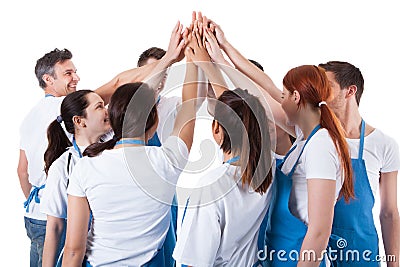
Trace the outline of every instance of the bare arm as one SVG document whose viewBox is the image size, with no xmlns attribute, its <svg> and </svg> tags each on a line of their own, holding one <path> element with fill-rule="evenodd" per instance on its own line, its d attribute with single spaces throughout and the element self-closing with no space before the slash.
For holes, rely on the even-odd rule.
<svg viewBox="0 0 400 267">
<path fill-rule="evenodd" d="M 60 244 L 61 237 L 63 233 L 65 226 L 65 220 L 62 218 L 52 217 L 54 216 L 47 216 L 46 233 L 43 252 L 43 264 L 42 262 L 43 267 L 55 267 L 57 260 L 57 252 L 59 248 Z"/>
<path fill-rule="evenodd" d="M 169 46 L 167 51 L 163 58 L 153 63 L 145 65 L 144 66 L 125 71 L 115 76 L 112 80 L 98 88 L 94 91 L 98 94 L 103 98 L 105 104 L 109 103 L 110 99 L 112 95 L 118 87 L 127 83 L 140 82 L 146 81 L 152 88 L 157 88 L 157 86 L 163 78 L 167 67 L 183 58 L 181 53 L 184 43 L 181 32 L 183 27 L 178 21 L 172 32 Z"/>
<path fill-rule="evenodd" d="M 125 71 L 121 73 L 116 76 L 110 81 L 96 89 L 95 92 L 101 96 L 106 104 L 108 104 L 112 95 L 116 90 L 120 86 L 127 83 L 140 82 L 144 81 L 151 73 L 152 71 L 159 62 L 158 61 L 153 63 L 140 67 Z"/>
<path fill-rule="evenodd" d="M 397 203 L 397 176 L 398 172 L 396 170 L 395 172 L 381 173 L 380 182 L 380 197 L 381 201 L 380 218 L 381 228 L 383 241 L 385 252 L 388 260 L 393 254 L 395 257 L 395 262 L 387 262 L 387 267 L 399 267 L 400 259 L 400 244 L 400 224 L 399 213 Z"/>
<path fill-rule="evenodd" d="M 28 198 L 32 186 L 29 181 L 28 167 L 28 163 L 25 152 L 24 150 L 20 150 L 19 160 L 17 169 L 17 173 L 19 178 L 20 185 L 23 193 L 26 199 Z"/>
<path fill-rule="evenodd" d="M 299 257 L 299 261 L 297 266 L 313 266 L 318 267 L 322 259 L 322 252 L 326 249 L 331 231 L 331 228 L 333 220 L 335 197 L 336 180 L 316 179 L 307 179 L 308 203 L 308 212 L 309 222 L 306 235 L 303 241 Z M 309 251 L 314 252 L 316 257 L 313 256 Z"/>
<path fill-rule="evenodd" d="M 282 101 L 281 97 L 282 91 L 276 87 L 271 78 L 264 72 L 252 63 L 237 50 L 232 44 L 228 42 L 220 26 L 215 24 L 215 29 L 216 37 L 221 47 L 228 56 L 237 69 L 243 73 L 269 93 L 275 101 L 279 103 Z"/>
<path fill-rule="evenodd" d="M 85 254 L 86 248 L 86 244 L 88 229 L 88 225 L 90 216 L 90 212 L 89 205 L 85 197 L 79 197 L 68 195 L 68 210 L 67 215 L 68 219 L 66 239 L 63 258 L 62 266 L 71 267 L 81 267 Z"/>
</svg>

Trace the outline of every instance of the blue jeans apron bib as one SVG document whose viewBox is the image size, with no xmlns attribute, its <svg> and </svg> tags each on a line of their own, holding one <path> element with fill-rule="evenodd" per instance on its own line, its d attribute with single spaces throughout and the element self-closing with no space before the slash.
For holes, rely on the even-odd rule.
<svg viewBox="0 0 400 267">
<path fill-rule="evenodd" d="M 307 231 L 307 226 L 290 212 L 289 207 L 289 202 L 292 186 L 292 176 L 305 147 L 310 139 L 319 129 L 321 125 L 317 125 L 314 129 L 306 141 L 295 163 L 290 172 L 286 176 L 281 170 L 282 166 L 288 155 L 293 151 L 295 147 L 290 150 L 282 161 L 277 161 L 275 176 L 271 189 L 272 195 L 270 206 L 266 216 L 267 217 L 265 235 L 265 243 L 263 261 L 257 263 L 263 266 L 271 266 L 276 267 L 281 266 L 285 267 L 292 266 L 297 266 L 300 255 L 301 246 Z M 319 266 L 325 266 L 324 260 Z"/>
<path fill-rule="evenodd" d="M 352 159 L 355 198 L 346 203 L 342 197 L 336 202 L 332 232 L 332 237 L 330 241 L 331 248 L 337 250 L 333 253 L 333 266 L 380 266 L 379 262 L 375 261 L 379 253 L 378 235 L 374 223 L 372 211 L 374 204 L 374 197 L 369 182 L 365 165 L 363 158 L 364 139 L 365 131 L 365 122 L 362 120 L 360 137 L 359 154 L 357 159 Z M 363 253 L 367 254 L 363 257 Z"/>
</svg>

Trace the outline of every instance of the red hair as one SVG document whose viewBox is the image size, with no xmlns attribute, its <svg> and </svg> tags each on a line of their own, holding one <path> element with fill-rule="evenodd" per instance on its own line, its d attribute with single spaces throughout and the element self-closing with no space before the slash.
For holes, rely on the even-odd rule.
<svg viewBox="0 0 400 267">
<path fill-rule="evenodd" d="M 321 109 L 321 116 L 320 123 L 321 127 L 327 129 L 334 142 L 336 150 L 337 150 L 345 178 L 340 194 L 348 202 L 350 198 L 354 198 L 354 193 L 353 178 L 350 155 L 347 143 L 345 137 L 345 133 L 339 120 L 336 116 L 326 104 L 319 104 L 323 101 L 328 101 L 331 97 L 332 93 L 330 85 L 324 70 L 316 66 L 310 65 L 304 65 L 291 69 L 285 76 L 283 80 L 283 85 L 291 94 L 296 90 L 300 95 L 299 107 L 309 104 L 317 109 Z"/>
</svg>

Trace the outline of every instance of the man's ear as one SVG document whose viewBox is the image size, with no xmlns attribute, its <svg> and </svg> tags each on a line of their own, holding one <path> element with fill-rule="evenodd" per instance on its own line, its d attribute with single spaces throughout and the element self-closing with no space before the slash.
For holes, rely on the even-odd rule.
<svg viewBox="0 0 400 267">
<path fill-rule="evenodd" d="M 48 85 L 52 85 L 54 81 L 54 79 L 51 75 L 47 74 L 45 74 L 42 76 L 42 80 Z"/>
<path fill-rule="evenodd" d="M 357 90 L 357 86 L 355 85 L 350 85 L 347 89 L 347 91 L 346 98 L 352 96 L 356 94 Z"/>
</svg>

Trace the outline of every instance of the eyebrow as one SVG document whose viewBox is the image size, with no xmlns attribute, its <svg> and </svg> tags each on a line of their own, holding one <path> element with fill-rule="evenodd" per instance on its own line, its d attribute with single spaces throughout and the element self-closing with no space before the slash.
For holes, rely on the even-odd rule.
<svg viewBox="0 0 400 267">
<path fill-rule="evenodd" d="M 65 72 L 63 73 L 70 72 L 73 71 L 71 72 L 75 72 L 78 70 L 76 69 L 68 69 L 63 71 Z"/>
</svg>

